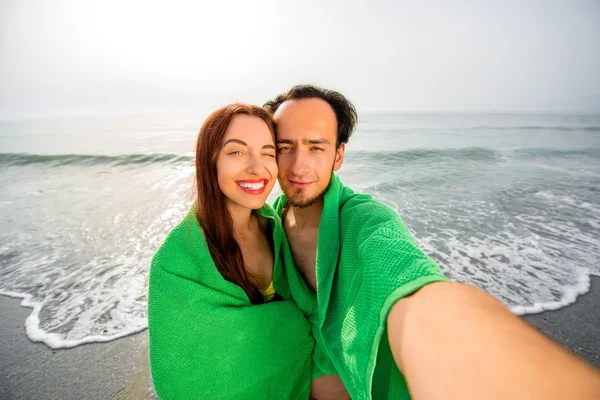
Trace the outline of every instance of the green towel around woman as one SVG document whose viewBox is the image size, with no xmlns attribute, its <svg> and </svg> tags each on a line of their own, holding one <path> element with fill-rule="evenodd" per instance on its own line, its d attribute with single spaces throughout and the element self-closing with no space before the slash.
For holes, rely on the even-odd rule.
<svg viewBox="0 0 600 400">
<path fill-rule="evenodd" d="M 151 373 L 156 391 L 161 400 L 187 399 L 308 399 L 310 391 L 312 355 L 314 340 L 310 333 L 311 325 L 301 310 L 290 300 L 275 301 L 253 306 L 242 288 L 224 279 L 215 266 L 192 207 L 187 216 L 169 235 L 152 260 L 149 288 L 148 311 Z M 283 235 L 281 221 L 270 206 L 266 205 L 256 212 L 270 220 L 275 254 L 274 277 L 282 269 L 280 251 Z M 281 290 L 285 292 L 287 283 L 281 280 Z M 277 280 L 274 287 L 279 290 Z"/>
</svg>

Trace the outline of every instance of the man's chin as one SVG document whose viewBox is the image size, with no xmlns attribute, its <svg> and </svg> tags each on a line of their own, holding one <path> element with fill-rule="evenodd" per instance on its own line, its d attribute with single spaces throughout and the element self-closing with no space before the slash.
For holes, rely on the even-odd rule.
<svg viewBox="0 0 600 400">
<path fill-rule="evenodd" d="M 330 181 L 326 188 L 319 193 L 310 197 L 306 193 L 305 188 L 295 188 L 291 190 L 284 190 L 287 199 L 287 203 L 292 206 L 296 208 L 304 208 L 312 206 L 313 204 L 322 199 L 329 188 Z"/>
<path fill-rule="evenodd" d="M 289 199 L 288 204 L 297 209 L 306 208 L 312 205 L 317 199 L 310 199 L 306 200 L 298 201 L 294 200 L 290 200 Z"/>
<path fill-rule="evenodd" d="M 287 200 L 289 205 L 293 206 L 295 208 L 306 208 L 311 206 L 323 197 L 324 193 L 322 193 L 312 197 L 308 197 L 303 193 L 298 193 L 296 192 L 289 196 L 286 193 Z"/>
</svg>

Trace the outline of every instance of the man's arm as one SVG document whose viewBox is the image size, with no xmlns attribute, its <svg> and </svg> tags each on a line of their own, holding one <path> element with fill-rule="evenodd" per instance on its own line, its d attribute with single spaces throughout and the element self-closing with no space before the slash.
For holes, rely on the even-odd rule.
<svg viewBox="0 0 600 400">
<path fill-rule="evenodd" d="M 428 285 L 413 294 L 395 303 L 387 318 L 389 341 L 395 361 L 406 378 L 413 398 L 417 400 L 458 399 L 486 399 L 490 400 L 523 399 L 531 400 L 568 399 L 600 399 L 600 372 L 532 328 L 492 296 L 474 287 L 465 284 L 440 282 Z"/>
</svg>

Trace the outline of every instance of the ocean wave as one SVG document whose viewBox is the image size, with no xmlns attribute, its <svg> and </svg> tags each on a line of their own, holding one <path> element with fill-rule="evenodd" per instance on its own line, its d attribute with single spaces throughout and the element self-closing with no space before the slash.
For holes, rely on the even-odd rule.
<svg viewBox="0 0 600 400">
<path fill-rule="evenodd" d="M 600 131 L 600 126 L 593 125 L 583 126 L 562 126 L 540 125 L 501 126 L 487 125 L 478 125 L 480 126 L 432 127 L 409 127 L 405 128 L 399 127 L 387 127 L 383 129 L 377 126 L 367 126 L 359 127 L 359 131 L 372 132 L 401 132 L 424 131 L 441 131 L 445 132 L 452 131 L 475 131 L 490 130 L 511 131 L 520 130 L 543 131 L 586 131 L 595 132 Z"/>
<path fill-rule="evenodd" d="M 505 159 L 512 156 L 517 158 L 534 156 L 551 157 L 558 157 L 585 156 L 595 158 L 600 158 L 600 148 L 593 147 L 589 148 L 560 149 L 556 148 L 529 148 L 507 149 L 496 149 L 477 147 L 470 147 L 468 148 L 446 149 L 411 149 L 399 151 L 377 151 L 373 152 L 365 151 L 347 151 L 347 159 L 354 161 L 372 161 L 380 163 L 395 163 L 421 161 L 436 160 L 487 161 L 491 161 Z"/>
<path fill-rule="evenodd" d="M 517 157 L 533 157 L 537 156 L 548 157 L 562 157 L 583 156 L 595 158 L 600 158 L 600 148 L 592 147 L 588 148 L 563 149 L 549 148 L 524 148 L 512 150 Z"/>
<path fill-rule="evenodd" d="M 111 156 L 103 155 L 68 154 L 60 155 L 45 155 L 22 153 L 0 153 L 0 165 L 5 166 L 23 166 L 35 164 L 68 165 L 93 165 L 106 164 L 114 166 L 125 165 L 148 164 L 191 164 L 192 160 L 191 155 L 171 154 L 163 154 L 159 153 L 151 154 L 135 154 Z"/>
<path fill-rule="evenodd" d="M 349 151 L 347 158 L 353 161 L 375 161 L 379 163 L 385 163 L 392 162 L 396 163 L 401 162 L 423 161 L 439 159 L 483 160 L 495 160 L 499 155 L 497 151 L 492 149 L 477 147 L 468 147 L 470 148 L 448 149 L 411 149 L 399 151 L 377 151 L 373 152 L 365 151 Z"/>
<path fill-rule="evenodd" d="M 398 151 L 347 151 L 347 160 L 354 162 L 376 162 L 384 165 L 390 163 L 397 165 L 399 163 L 421 161 L 425 162 L 454 160 L 465 161 L 493 161 L 512 156 L 516 158 L 537 156 L 546 157 L 557 157 L 586 156 L 600 159 L 600 148 L 561 149 L 551 148 L 494 149 L 481 147 L 468 147 L 466 148 L 430 149 L 424 148 L 410 149 Z M 182 164 L 193 165 L 193 154 L 171 154 L 159 153 L 118 155 L 114 156 L 104 155 L 71 154 L 53 155 L 47 155 L 23 153 L 0 153 L 0 166 L 23 166 L 35 164 L 68 165 L 100 165 L 105 164 L 114 166 L 146 164 Z"/>
<path fill-rule="evenodd" d="M 555 126 L 533 125 L 524 125 L 520 126 L 479 126 L 467 128 L 469 130 L 541 130 L 564 131 L 600 131 L 600 126 Z"/>
</svg>

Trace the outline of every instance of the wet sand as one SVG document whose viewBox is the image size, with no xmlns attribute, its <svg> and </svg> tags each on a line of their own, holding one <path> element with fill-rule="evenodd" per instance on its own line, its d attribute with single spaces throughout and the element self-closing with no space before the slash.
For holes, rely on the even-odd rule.
<svg viewBox="0 0 600 400">
<path fill-rule="evenodd" d="M 0 399 L 18 399 L 78 400 L 87 399 L 93 400 L 108 399 L 156 399 L 150 379 L 147 352 L 148 346 L 147 331 L 106 343 L 87 344 L 70 349 L 54 350 L 41 343 L 35 343 L 29 340 L 25 332 L 24 323 L 32 309 L 20 306 L 21 300 L 0 295 Z"/>
<path fill-rule="evenodd" d="M 575 303 L 555 311 L 549 311 L 538 314 L 525 315 L 523 318 L 542 332 L 576 354 L 600 368 L 600 277 L 591 276 L 591 290 L 583 295 L 579 296 Z"/>
</svg>

